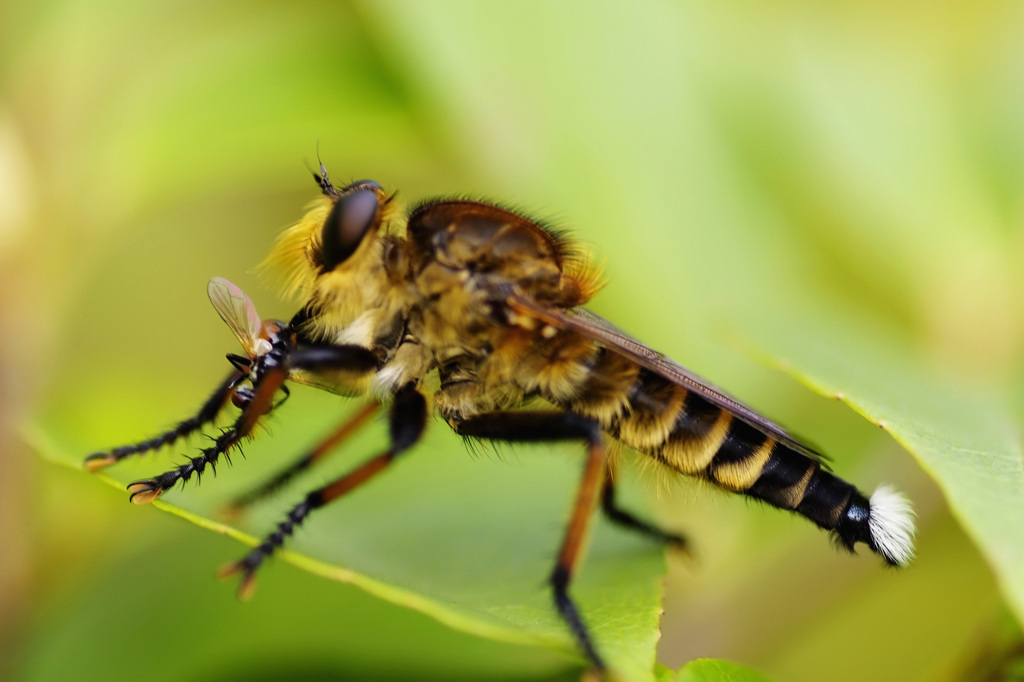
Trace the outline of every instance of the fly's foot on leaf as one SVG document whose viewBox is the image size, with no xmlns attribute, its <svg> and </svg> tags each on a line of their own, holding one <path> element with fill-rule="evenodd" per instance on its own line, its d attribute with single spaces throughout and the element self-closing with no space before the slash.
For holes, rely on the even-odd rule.
<svg viewBox="0 0 1024 682">
<path fill-rule="evenodd" d="M 248 601 L 254 594 L 256 585 L 255 576 L 255 572 L 262 560 L 262 555 L 258 556 L 254 561 L 254 555 L 258 552 L 253 552 L 248 555 L 242 560 L 225 565 L 218 572 L 218 578 L 222 579 L 227 579 L 239 573 L 243 574 L 237 591 L 238 598 L 243 601 Z"/>
<path fill-rule="evenodd" d="M 580 679 L 580 682 L 620 682 L 618 676 L 613 675 L 609 670 L 601 668 L 596 668 L 592 667 L 584 671 Z"/>
<path fill-rule="evenodd" d="M 97 452 L 89 455 L 84 459 L 83 464 L 84 468 L 90 472 L 100 470 L 113 464 L 118 460 L 111 452 Z"/>
<path fill-rule="evenodd" d="M 164 489 L 157 479 L 145 479 L 128 484 L 127 489 L 130 493 L 130 501 L 135 504 L 146 504 L 151 502 L 161 495 Z"/>
<path fill-rule="evenodd" d="M 687 538 L 679 534 L 672 533 L 665 535 L 664 540 L 665 545 L 671 550 L 679 553 L 691 560 L 695 559 L 695 555 L 691 546 Z"/>
<path fill-rule="evenodd" d="M 697 554 L 685 536 L 679 534 L 667 533 L 662 538 L 667 549 L 674 554 L 680 556 L 689 564 L 696 564 L 698 560 Z"/>
</svg>

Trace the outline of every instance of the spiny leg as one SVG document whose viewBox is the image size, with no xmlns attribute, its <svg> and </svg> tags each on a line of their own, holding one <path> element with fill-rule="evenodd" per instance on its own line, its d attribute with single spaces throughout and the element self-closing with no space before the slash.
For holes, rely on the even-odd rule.
<svg viewBox="0 0 1024 682">
<path fill-rule="evenodd" d="M 595 668 L 603 672 L 606 667 L 595 646 L 576 605 L 568 593 L 568 588 L 580 558 L 584 540 L 605 478 L 606 452 L 596 421 L 572 413 L 545 411 L 488 412 L 451 423 L 453 429 L 462 436 L 499 440 L 525 442 L 572 440 L 582 440 L 588 444 L 587 458 L 581 482 L 554 570 L 549 578 L 556 608 L 570 629 L 578 644 Z"/>
<path fill-rule="evenodd" d="M 609 457 L 606 464 L 604 475 L 604 482 L 601 500 L 602 511 L 609 520 L 618 525 L 645 535 L 683 552 L 689 556 L 691 552 L 688 542 L 683 535 L 665 530 L 649 522 L 640 519 L 631 513 L 621 508 L 616 501 L 615 465 Z"/>
<path fill-rule="evenodd" d="M 230 503 L 226 511 L 229 514 L 234 514 L 257 501 L 269 496 L 281 488 L 299 473 L 310 467 L 314 463 L 324 458 L 368 421 L 379 407 L 379 403 L 372 401 L 365 405 L 353 415 L 348 418 L 327 438 L 301 457 L 257 487 L 238 497 Z"/>
<path fill-rule="evenodd" d="M 248 404 L 232 426 L 223 431 L 214 441 L 214 445 L 202 450 L 198 456 L 190 458 L 189 462 L 153 478 L 135 481 L 126 486 L 130 493 L 130 501 L 136 504 L 143 504 L 151 502 L 180 481 L 187 482 L 194 474 L 200 479 L 208 464 L 216 474 L 216 465 L 221 454 L 227 456 L 227 452 L 250 433 L 258 418 L 268 412 L 268 408 L 273 408 L 272 400 L 275 393 L 283 384 L 286 374 L 284 368 L 271 369 L 256 388 Z"/>
<path fill-rule="evenodd" d="M 348 345 L 310 347 L 292 351 L 275 364 L 264 366 L 262 375 L 254 386 L 252 394 L 238 419 L 216 439 L 213 446 L 202 450 L 198 456 L 191 458 L 189 462 L 154 478 L 135 481 L 127 486 L 133 503 L 141 504 L 150 502 L 179 481 L 188 481 L 194 473 L 200 477 L 208 464 L 216 472 L 216 465 L 220 457 L 251 433 L 259 419 L 274 409 L 273 398 L 277 391 L 284 388 L 284 382 L 292 371 L 315 373 L 322 370 L 345 370 L 360 374 L 368 373 L 377 369 L 378 359 L 374 352 L 366 348 Z"/>
<path fill-rule="evenodd" d="M 374 457 L 332 482 L 307 494 L 303 501 L 292 508 L 286 517 L 264 541 L 241 560 L 226 566 L 219 572 L 220 577 L 228 577 L 239 572 L 243 573 L 238 596 L 243 599 L 250 597 L 254 589 L 255 572 L 263 562 L 277 550 L 313 510 L 320 508 L 356 489 L 384 470 L 402 453 L 418 442 L 425 429 L 427 414 L 426 400 L 413 384 L 408 384 L 396 393 L 390 412 L 390 447 L 384 452 Z M 335 440 L 336 434 L 332 434 L 325 443 Z"/>
<path fill-rule="evenodd" d="M 234 371 L 220 384 L 203 405 L 197 414 L 180 422 L 171 429 L 152 438 L 135 444 L 123 446 L 90 454 L 85 459 L 83 464 L 87 470 L 94 471 L 107 467 L 127 457 L 148 452 L 170 444 L 199 430 L 206 424 L 213 422 L 243 377 L 240 371 Z"/>
</svg>

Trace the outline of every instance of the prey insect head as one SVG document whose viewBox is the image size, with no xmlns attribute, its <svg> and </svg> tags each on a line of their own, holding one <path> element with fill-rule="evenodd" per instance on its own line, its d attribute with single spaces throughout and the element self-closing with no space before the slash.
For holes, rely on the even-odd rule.
<svg viewBox="0 0 1024 682">
<path fill-rule="evenodd" d="M 255 342 L 248 369 L 248 375 L 251 381 L 258 382 L 263 374 L 269 369 L 283 364 L 291 350 L 295 347 L 296 338 L 290 327 L 282 322 L 274 320 L 266 320 L 261 323 L 259 339 Z"/>
<path fill-rule="evenodd" d="M 261 323 L 259 339 L 255 340 L 252 346 L 253 355 L 246 357 L 234 354 L 228 354 L 227 359 L 240 374 L 238 381 L 246 380 L 252 385 L 234 387 L 231 396 L 231 403 L 241 410 L 247 409 L 255 395 L 254 387 L 260 383 L 268 371 L 285 363 L 290 352 L 296 347 L 296 335 L 289 326 L 282 322 L 274 320 L 266 320 Z M 266 412 L 270 411 L 272 405 L 267 403 Z"/>
<path fill-rule="evenodd" d="M 268 356 L 283 356 L 295 343 L 295 336 L 289 326 L 282 322 L 274 320 L 261 320 L 252 301 L 240 288 L 223 278 L 218 277 L 211 280 L 208 286 L 208 295 L 216 311 L 238 340 L 245 351 L 245 356 L 231 354 L 227 356 L 232 365 L 241 372 L 249 374 L 254 378 L 268 361 Z M 280 358 L 276 357 L 271 361 L 279 362 Z"/>
<path fill-rule="evenodd" d="M 260 337 L 268 342 L 270 346 L 270 350 L 286 351 L 295 345 L 295 335 L 289 325 L 277 320 L 264 320 L 262 324 Z"/>
</svg>

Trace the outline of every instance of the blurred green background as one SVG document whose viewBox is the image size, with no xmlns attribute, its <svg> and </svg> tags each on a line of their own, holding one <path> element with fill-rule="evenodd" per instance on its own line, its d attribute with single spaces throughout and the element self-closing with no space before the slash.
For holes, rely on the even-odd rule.
<svg viewBox="0 0 1024 682">
<path fill-rule="evenodd" d="M 1004 400 L 1023 413 L 1024 295 L 1024 6 L 1019 2 L 640 2 L 164 2 L 8 0 L 0 8 L 0 299 L 6 329 L 0 367 L 0 674 L 15 679 L 573 679 L 579 663 L 553 650 L 499 643 L 449 629 L 420 614 L 280 564 L 269 569 L 256 601 L 242 606 L 212 572 L 244 547 L 151 509 L 129 506 L 123 493 L 36 457 L 23 438 L 27 424 L 40 424 L 76 458 L 98 448 L 150 435 L 193 409 L 226 369 L 222 354 L 237 349 L 204 296 L 207 279 L 223 275 L 251 294 L 263 316 L 287 318 L 294 307 L 252 272 L 274 238 L 317 193 L 306 168 L 319 153 L 336 181 L 371 177 L 409 201 L 444 192 L 498 198 L 553 218 L 592 246 L 610 280 L 591 308 L 793 428 L 831 454 L 835 471 L 866 489 L 891 481 L 916 501 L 920 524 L 918 560 L 902 573 L 881 570 L 873 557 L 841 555 L 811 524 L 695 485 L 642 474 L 631 482 L 631 499 L 647 498 L 665 524 L 687 529 L 701 556 L 696 566 L 671 558 L 658 659 L 673 668 L 694 657 L 719 657 L 755 667 L 776 680 L 991 680 L 1021 640 L 985 561 L 956 524 L 935 484 L 884 431 L 736 351 L 737 336 L 757 346 L 765 318 L 793 331 L 837 319 L 906 356 L 931 375 Z M 286 435 L 295 407 L 278 418 L 270 450 L 287 456 L 317 434 Z M 478 463 L 529 478 L 543 452 Z M 249 466 L 256 456 L 203 487 L 207 494 Z M 167 453 L 142 462 L 140 474 L 162 471 Z"/>
</svg>

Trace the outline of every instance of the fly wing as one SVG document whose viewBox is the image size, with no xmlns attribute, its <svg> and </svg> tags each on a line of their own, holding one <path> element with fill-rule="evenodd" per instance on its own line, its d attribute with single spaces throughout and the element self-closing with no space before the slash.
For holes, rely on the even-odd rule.
<svg viewBox="0 0 1024 682">
<path fill-rule="evenodd" d="M 779 425 L 733 398 L 723 391 L 679 364 L 645 345 L 603 318 L 582 308 L 564 310 L 545 306 L 525 296 L 514 294 L 506 299 L 508 306 L 518 313 L 532 317 L 557 329 L 568 330 L 595 341 L 602 346 L 631 360 L 644 368 L 697 394 L 711 403 L 727 411 L 755 428 L 799 453 L 818 460 L 826 459 L 820 452 L 797 440 Z"/>
<path fill-rule="evenodd" d="M 237 338 L 250 358 L 256 356 L 256 345 L 260 338 L 262 322 L 251 299 L 238 287 L 224 278 L 215 277 L 208 283 L 208 296 L 215 309 Z"/>
</svg>

